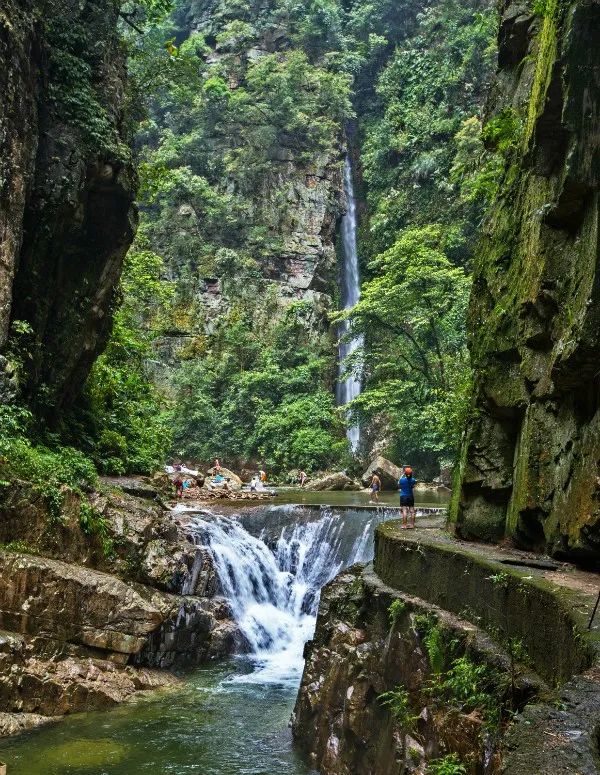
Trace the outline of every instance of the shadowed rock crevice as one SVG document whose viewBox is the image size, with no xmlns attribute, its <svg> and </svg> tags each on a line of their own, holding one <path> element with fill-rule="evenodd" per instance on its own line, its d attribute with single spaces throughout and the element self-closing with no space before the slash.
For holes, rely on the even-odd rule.
<svg viewBox="0 0 600 775">
<path fill-rule="evenodd" d="M 39 413 L 51 417 L 76 399 L 95 358 L 103 348 L 110 332 L 116 287 L 125 255 L 135 233 L 136 215 L 133 203 L 136 181 L 130 149 L 131 137 L 127 114 L 125 56 L 116 27 L 120 5 L 116 0 L 101 4 L 64 0 L 9 2 L 3 4 L 0 28 L 0 177 L 3 183 L 0 210 L 0 349 L 8 342 L 11 322 L 27 323 L 29 334 L 18 343 L 20 351 L 26 350 L 22 378 L 24 394 Z M 2 371 L 10 373 L 10 363 L 2 363 Z"/>
</svg>

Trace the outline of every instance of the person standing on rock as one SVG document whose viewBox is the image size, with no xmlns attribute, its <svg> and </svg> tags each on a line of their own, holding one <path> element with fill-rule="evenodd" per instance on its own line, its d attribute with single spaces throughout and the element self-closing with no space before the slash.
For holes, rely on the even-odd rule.
<svg viewBox="0 0 600 775">
<path fill-rule="evenodd" d="M 184 484 L 183 480 L 179 474 L 173 482 L 176 489 L 176 498 L 182 498 L 183 496 Z"/>
<path fill-rule="evenodd" d="M 403 475 L 398 482 L 398 486 L 400 493 L 400 505 L 402 513 L 402 529 L 415 528 L 415 520 L 416 514 L 414 504 L 414 488 L 416 481 L 412 474 L 412 468 L 409 466 L 404 466 Z M 407 523 L 410 517 L 410 525 Z"/>
<path fill-rule="evenodd" d="M 220 462 L 218 458 L 215 458 L 213 469 L 215 475 L 220 473 L 221 471 L 221 466 Z"/>
<path fill-rule="evenodd" d="M 373 474 L 371 484 L 371 488 L 372 498 L 375 502 L 379 503 L 379 493 L 381 489 L 381 480 L 377 474 Z"/>
<path fill-rule="evenodd" d="M 305 485 L 308 477 L 305 471 L 301 470 L 299 474 L 300 486 L 302 489 Z"/>
</svg>

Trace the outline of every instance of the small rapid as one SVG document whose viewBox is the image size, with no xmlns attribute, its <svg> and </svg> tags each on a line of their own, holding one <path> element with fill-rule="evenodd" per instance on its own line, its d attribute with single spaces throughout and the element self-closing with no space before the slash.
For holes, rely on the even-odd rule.
<svg viewBox="0 0 600 775">
<path fill-rule="evenodd" d="M 195 542 L 209 548 L 220 581 L 222 592 L 247 643 L 254 669 L 236 680 L 269 683 L 297 684 L 303 667 L 302 654 L 305 642 L 313 635 L 321 588 L 343 569 L 357 562 L 366 562 L 372 558 L 372 537 L 378 518 L 372 515 L 360 521 L 325 512 L 318 520 L 298 522 L 282 528 L 278 538 L 269 541 L 265 530 L 259 537 L 252 536 L 237 519 L 223 516 L 199 517 L 193 523 Z"/>
</svg>

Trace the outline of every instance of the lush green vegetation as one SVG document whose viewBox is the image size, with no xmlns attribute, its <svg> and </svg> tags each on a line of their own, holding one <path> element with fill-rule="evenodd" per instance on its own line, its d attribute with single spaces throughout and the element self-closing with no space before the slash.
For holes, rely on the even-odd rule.
<svg viewBox="0 0 600 775">
<path fill-rule="evenodd" d="M 350 315 L 353 332 L 365 334 L 365 348 L 348 367 L 363 369 L 365 391 L 352 408 L 371 440 L 386 437 L 390 456 L 428 466 L 453 459 L 461 429 L 470 382 L 464 327 L 473 239 L 487 201 L 493 196 L 499 163 L 483 146 L 478 116 L 493 58 L 496 20 L 490 4 L 476 0 L 465 5 L 446 0 L 424 10 L 407 5 L 402 22 L 394 4 L 321 0 L 308 5 L 282 0 L 259 5 L 221 0 L 190 36 L 187 29 L 196 9 L 181 1 L 166 24 L 139 40 L 133 37 L 132 69 L 140 86 L 154 85 L 140 135 L 144 235 L 148 249 L 163 258 L 170 298 L 159 297 L 160 315 L 127 315 L 127 325 L 117 324 L 113 343 L 96 368 L 87 394 L 95 424 L 95 457 L 106 471 L 145 468 L 164 450 L 157 443 L 173 435 L 173 455 L 203 460 L 219 454 L 239 462 L 261 462 L 273 469 L 327 467 L 348 462 L 342 423 L 333 402 L 335 348 L 322 311 L 283 301 L 268 273 L 284 253 L 298 202 L 288 194 L 298 172 L 334 163 L 343 129 L 356 108 L 363 207 L 361 246 L 365 279 L 362 301 Z M 160 422 L 150 406 L 160 401 L 144 373 L 152 342 L 161 341 L 153 357 L 168 362 L 159 379 L 173 406 Z M 142 344 L 132 345 L 136 323 L 143 327 Z M 124 286 L 126 305 L 136 289 Z M 136 368 L 121 370 L 132 359 Z"/>
<path fill-rule="evenodd" d="M 401 460 L 410 454 L 412 461 L 424 462 L 428 459 L 447 459 L 452 455 L 454 439 L 458 439 L 464 422 L 470 378 L 464 328 L 469 291 L 469 279 L 463 268 L 453 265 L 448 256 L 447 233 L 438 225 L 404 230 L 392 248 L 372 259 L 368 267 L 372 277 L 363 286 L 361 300 L 349 314 L 353 332 L 364 333 L 368 342 L 363 369 L 368 386 L 353 404 L 359 418 L 371 418 L 393 436 L 389 448 L 393 457 Z"/>
<path fill-rule="evenodd" d="M 496 16 L 492 5 L 484 2 L 460 3 L 444 0 L 417 13 L 400 42 L 377 73 L 374 92 L 364 82 L 358 94 L 358 140 L 361 146 L 362 194 L 367 205 L 359 239 L 364 275 L 363 299 L 350 316 L 353 330 L 365 334 L 365 348 L 362 360 L 366 386 L 353 411 L 372 438 L 386 438 L 390 457 L 433 472 L 438 464 L 451 464 L 457 451 L 467 405 L 471 380 L 464 321 L 470 286 L 469 276 L 474 242 L 486 207 L 495 194 L 502 159 L 485 149 L 479 115 L 495 55 Z"/>
<path fill-rule="evenodd" d="M 74 492 L 82 496 L 97 484 L 97 473 L 92 461 L 79 450 L 68 446 L 62 446 L 57 439 L 50 436 L 35 442 L 34 420 L 30 412 L 24 409 L 5 404 L 0 406 L 0 500 L 20 493 L 24 485 L 44 501 L 51 522 L 62 519 L 64 502 L 67 492 Z"/>
<path fill-rule="evenodd" d="M 142 229 L 127 257 L 121 284 L 122 303 L 115 317 L 112 336 L 106 350 L 95 363 L 87 383 L 85 392 L 69 425 L 69 434 L 93 459 L 101 473 L 118 474 L 133 472 L 151 472 L 161 465 L 171 448 L 171 433 L 166 411 L 168 407 L 166 400 L 150 378 L 149 365 L 155 333 L 163 324 L 165 314 L 174 290 L 172 284 L 163 280 L 163 260 L 149 249 Z"/>
<path fill-rule="evenodd" d="M 262 324 L 256 322 L 259 311 L 240 302 L 221 318 L 211 340 L 211 348 L 200 358 L 189 358 L 176 374 L 177 400 L 172 413 L 176 455 L 184 458 L 209 459 L 225 450 L 231 460 L 261 463 L 271 469 L 282 470 L 299 467 L 311 470 L 325 467 L 333 459 L 343 460 L 347 444 L 342 440 L 343 426 L 335 410 L 333 393 L 321 387 L 329 382 L 334 365 L 329 348 L 325 346 L 322 337 L 311 335 L 311 309 L 307 303 L 295 303 L 277 314 L 277 300 L 274 295 L 262 301 Z"/>
<path fill-rule="evenodd" d="M 487 203 L 494 195 L 502 154 L 518 129 L 509 113 L 482 128 L 479 115 L 493 61 L 496 14 L 489 0 L 439 0 L 435 5 L 384 0 L 315 0 L 307 5 L 296 0 L 215 0 L 209 14 L 190 0 L 133 0 L 122 6 L 123 36 L 130 53 L 130 117 L 140 121 L 137 143 L 141 184 L 141 228 L 121 281 L 122 300 L 109 346 L 94 367 L 82 399 L 61 430 L 62 443 L 80 446 L 102 473 L 149 472 L 168 455 L 203 461 L 219 454 L 234 463 L 261 463 L 273 470 L 325 468 L 350 464 L 342 416 L 334 404 L 336 342 L 328 313 L 337 300 L 335 270 L 326 266 L 315 293 L 281 291 L 283 264 L 303 249 L 297 240 L 298 209 L 317 206 L 296 194 L 299 180 L 339 177 L 343 139 L 347 128 L 356 158 L 357 188 L 361 201 L 360 249 L 364 279 L 362 302 L 348 314 L 352 332 L 363 334 L 365 345 L 346 366 L 363 370 L 364 391 L 351 410 L 363 427 L 366 446 L 385 440 L 387 454 L 433 472 L 439 463 L 452 462 L 463 423 L 470 378 L 464 323 L 474 239 Z M 98 94 L 80 92 L 90 54 L 88 41 L 55 29 L 56 68 L 64 87 L 55 99 L 71 120 L 84 123 L 93 143 L 112 146 Z M 336 202 L 322 202 L 335 219 Z"/>
<path fill-rule="evenodd" d="M 427 766 L 427 775 L 467 775 L 467 770 L 464 764 L 462 764 L 457 754 L 449 754 L 441 758 L 431 761 Z"/>
</svg>

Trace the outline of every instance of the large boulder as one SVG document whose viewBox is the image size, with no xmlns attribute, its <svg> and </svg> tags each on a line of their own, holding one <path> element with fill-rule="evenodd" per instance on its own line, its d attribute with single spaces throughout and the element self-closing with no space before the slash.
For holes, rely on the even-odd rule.
<svg viewBox="0 0 600 775">
<path fill-rule="evenodd" d="M 219 473 L 228 481 L 228 485 L 229 489 L 234 490 L 241 489 L 243 483 L 241 478 L 237 474 L 230 470 L 223 467 L 222 466 Z M 211 477 L 216 475 L 217 471 L 213 468 L 209 469 L 209 473 Z"/>
<path fill-rule="evenodd" d="M 373 474 L 377 474 L 381 480 L 382 484 L 382 489 L 389 490 L 396 490 L 398 481 L 402 474 L 402 469 L 397 466 L 387 459 L 382 456 L 377 456 L 371 463 L 363 475 L 361 481 L 366 488 L 370 486 Z"/>
<path fill-rule="evenodd" d="M 360 489 L 360 485 L 343 472 L 336 472 L 324 476 L 313 481 L 308 481 L 308 488 L 312 490 L 321 491 L 355 491 Z"/>
<path fill-rule="evenodd" d="M 123 654 L 137 653 L 145 644 L 149 635 L 157 629 L 178 607 L 178 599 L 139 584 L 129 584 L 113 576 L 89 568 L 31 555 L 2 551 L 0 555 L 0 627 L 12 631 Z"/>
</svg>

